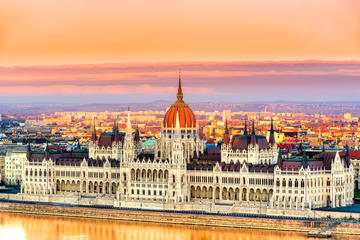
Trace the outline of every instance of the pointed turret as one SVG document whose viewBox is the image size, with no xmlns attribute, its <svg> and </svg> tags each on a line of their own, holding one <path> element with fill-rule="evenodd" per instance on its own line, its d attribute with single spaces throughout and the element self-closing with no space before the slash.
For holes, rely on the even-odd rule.
<svg viewBox="0 0 360 240">
<path fill-rule="evenodd" d="M 45 155 L 45 159 L 48 160 L 50 159 L 50 153 L 48 144 L 48 140 L 46 140 Z"/>
<path fill-rule="evenodd" d="M 253 120 L 252 125 L 252 135 L 255 135 L 255 120 Z"/>
<path fill-rule="evenodd" d="M 247 135 L 248 134 L 247 127 L 247 122 L 245 119 L 244 129 L 244 133 L 242 134 Z"/>
<path fill-rule="evenodd" d="M 91 141 L 96 142 L 97 141 L 96 128 L 95 121 L 95 117 L 94 115 L 93 121 L 93 125 Z"/>
<path fill-rule="evenodd" d="M 270 143 L 273 147 L 275 144 L 275 140 L 274 131 L 273 124 L 273 120 L 271 117 L 271 125 L 269 139 L 269 145 Z"/>
<path fill-rule="evenodd" d="M 251 136 L 250 143 L 251 144 L 255 146 L 257 144 L 255 132 L 255 121 L 253 120 L 252 132 Z"/>
<path fill-rule="evenodd" d="M 349 148 L 346 144 L 345 162 L 347 167 L 351 166 L 350 165 L 350 157 Z"/>
<path fill-rule="evenodd" d="M 183 94 L 181 84 L 181 73 L 179 70 L 179 81 L 178 86 L 177 99 L 179 102 L 183 102 Z"/>
<path fill-rule="evenodd" d="M 225 144 L 229 144 L 230 140 L 230 136 L 228 128 L 228 124 L 227 119 L 225 123 L 225 127 L 224 142 Z"/>
<path fill-rule="evenodd" d="M 302 165 L 304 168 L 305 170 L 308 166 L 308 159 L 306 155 L 306 151 L 304 149 L 302 152 Z"/>
<path fill-rule="evenodd" d="M 138 143 L 140 142 L 140 134 L 139 129 L 137 124 L 136 123 L 136 127 L 134 139 L 135 142 Z"/>
<path fill-rule="evenodd" d="M 79 138 L 77 138 L 77 149 L 80 150 L 81 150 L 81 146 Z"/>
<path fill-rule="evenodd" d="M 120 140 L 120 136 L 119 133 L 118 124 L 117 117 L 115 117 L 114 120 L 113 132 L 114 134 L 114 140 L 117 144 Z"/>
<path fill-rule="evenodd" d="M 28 140 L 27 153 L 27 158 L 30 162 L 31 156 L 31 152 L 32 154 L 31 149 L 30 140 Z"/>
<path fill-rule="evenodd" d="M 282 163 L 283 159 L 282 156 L 281 147 L 279 147 L 279 151 L 278 156 L 277 164 L 281 170 L 282 167 Z"/>
<path fill-rule="evenodd" d="M 229 134 L 228 126 L 228 122 L 226 118 L 225 127 L 225 134 Z"/>
<path fill-rule="evenodd" d="M 29 139 L 28 141 L 27 152 L 31 152 L 31 147 Z"/>
<path fill-rule="evenodd" d="M 114 133 L 118 131 L 118 125 L 117 118 L 115 115 L 113 126 L 113 131 Z"/>
</svg>

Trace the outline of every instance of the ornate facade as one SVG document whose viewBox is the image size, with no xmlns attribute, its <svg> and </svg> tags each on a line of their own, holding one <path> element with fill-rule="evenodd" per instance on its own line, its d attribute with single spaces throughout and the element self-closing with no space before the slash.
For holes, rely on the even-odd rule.
<svg viewBox="0 0 360 240">
<path fill-rule="evenodd" d="M 154 154 L 142 153 L 138 132 L 133 131 L 129 110 L 125 133 L 119 133 L 115 119 L 113 133 L 102 133 L 98 140 L 94 126 L 88 153 L 79 149 L 72 152 L 63 152 L 47 147 L 45 151 L 36 153 L 29 151 L 24 165 L 22 191 L 23 195 L 46 195 L 77 194 L 81 197 L 95 196 L 97 200 L 112 199 L 113 206 L 161 208 L 197 209 L 205 205 L 209 206 L 208 211 L 213 211 L 218 206 L 229 206 L 229 211 L 239 207 L 244 207 L 250 210 L 257 206 L 273 209 L 305 209 L 346 206 L 353 203 L 354 170 L 348 155 L 342 156 L 334 152 L 323 152 L 310 159 L 303 150 L 298 155 L 284 157 L 274 141 L 273 123 L 271 125 L 269 142 L 264 136 L 255 135 L 255 127 L 253 122 L 252 133 L 248 135 L 246 127 L 243 135 L 230 136 L 226 126 L 223 145 L 216 152 L 205 148 L 204 141 L 199 138 L 199 129 L 195 116 L 190 108 L 183 100 L 180 76 L 177 100 L 168 110 L 163 121 L 160 138 L 155 144 Z"/>
</svg>

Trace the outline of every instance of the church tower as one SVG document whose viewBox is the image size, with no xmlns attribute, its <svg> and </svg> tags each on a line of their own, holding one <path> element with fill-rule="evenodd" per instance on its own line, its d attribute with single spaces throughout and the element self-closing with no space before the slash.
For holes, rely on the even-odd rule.
<svg viewBox="0 0 360 240">
<path fill-rule="evenodd" d="M 135 154 L 135 147 L 133 135 L 133 130 L 131 125 L 130 112 L 130 108 L 128 108 L 128 113 L 126 129 L 125 137 L 124 141 L 123 152 L 123 157 L 122 162 L 128 162 L 132 160 L 136 157 Z"/>
</svg>

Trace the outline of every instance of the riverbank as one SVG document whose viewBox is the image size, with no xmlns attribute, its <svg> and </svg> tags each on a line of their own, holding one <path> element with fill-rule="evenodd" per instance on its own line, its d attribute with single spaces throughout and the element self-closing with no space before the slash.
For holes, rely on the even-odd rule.
<svg viewBox="0 0 360 240">
<path fill-rule="evenodd" d="M 75 218 L 102 219 L 128 221 L 147 222 L 169 224 L 175 224 L 199 226 L 238 228 L 246 228 L 285 231 L 310 232 L 316 231 L 331 224 L 333 221 L 301 220 L 275 219 L 264 217 L 250 217 L 228 216 L 205 215 L 188 213 L 163 212 L 153 211 L 121 210 L 123 209 L 106 209 L 85 207 L 69 206 L 55 206 L 39 204 L 21 203 L 0 203 L 0 211 L 10 213 L 19 213 L 39 215 L 50 216 L 57 216 Z M 351 222 L 342 222 L 332 230 L 332 234 L 355 234 L 360 236 L 360 224 Z"/>
</svg>

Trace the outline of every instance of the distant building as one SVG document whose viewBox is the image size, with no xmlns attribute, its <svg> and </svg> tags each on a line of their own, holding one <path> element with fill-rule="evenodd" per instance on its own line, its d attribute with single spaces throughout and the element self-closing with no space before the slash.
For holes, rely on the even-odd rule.
<svg viewBox="0 0 360 240">
<path fill-rule="evenodd" d="M 344 119 L 347 121 L 351 121 L 352 117 L 352 114 L 350 113 L 345 113 L 344 115 Z"/>
<path fill-rule="evenodd" d="M 27 157 L 26 152 L 27 154 L 27 149 L 15 149 L 8 152 L 7 153 L 5 157 L 5 173 L 4 171 L 5 176 L 4 180 L 6 185 L 16 185 L 20 186 L 22 182 L 22 173 L 24 161 L 25 161 Z"/>
<path fill-rule="evenodd" d="M 223 121 L 224 123 L 227 119 L 227 121 L 231 121 L 231 113 L 232 115 L 231 110 L 223 110 Z"/>
<path fill-rule="evenodd" d="M 1 174 L 0 178 L 0 182 L 3 183 L 4 183 L 5 171 L 5 155 L 0 155 L 0 176 Z"/>
</svg>

